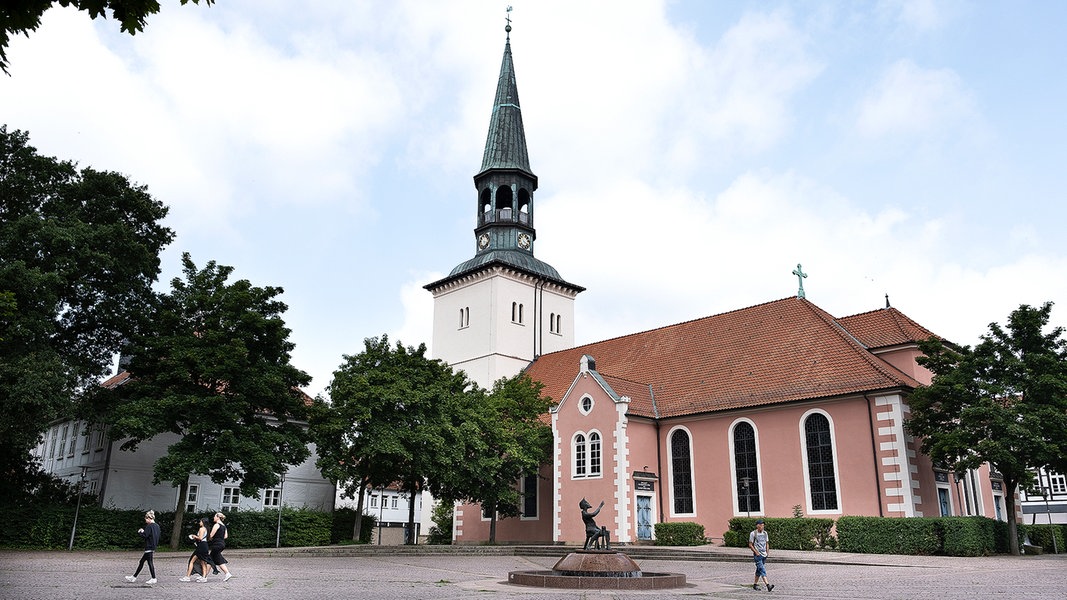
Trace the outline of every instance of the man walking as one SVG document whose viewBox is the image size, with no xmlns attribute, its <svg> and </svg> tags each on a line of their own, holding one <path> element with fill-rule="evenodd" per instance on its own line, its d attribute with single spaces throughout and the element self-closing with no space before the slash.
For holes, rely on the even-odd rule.
<svg viewBox="0 0 1067 600">
<path fill-rule="evenodd" d="M 775 586 L 768 581 L 765 567 L 765 562 L 769 552 L 769 537 L 766 531 L 764 531 L 764 519 L 757 519 L 756 524 L 756 529 L 750 533 L 748 546 L 752 550 L 755 564 L 755 574 L 753 586 L 753 590 L 759 590 L 759 581 L 761 577 L 766 586 L 768 592 L 772 591 Z"/>
</svg>

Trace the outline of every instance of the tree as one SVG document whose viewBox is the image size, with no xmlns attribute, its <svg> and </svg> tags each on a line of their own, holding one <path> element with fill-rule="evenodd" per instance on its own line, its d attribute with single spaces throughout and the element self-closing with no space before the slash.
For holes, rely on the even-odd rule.
<svg viewBox="0 0 1067 600">
<path fill-rule="evenodd" d="M 65 7 L 73 7 L 89 13 L 90 18 L 106 17 L 106 11 L 111 10 L 113 18 L 121 23 L 120 30 L 131 35 L 143 31 L 148 16 L 156 13 L 161 9 L 158 0 L 24 0 L 19 2 L 10 2 L 0 5 L 0 68 L 4 73 L 8 73 L 8 63 L 6 53 L 11 34 L 23 34 L 28 36 L 30 31 L 34 31 L 41 25 L 41 18 L 46 10 L 56 4 Z M 216 0 L 204 0 L 204 5 L 211 5 Z M 182 5 L 187 4 L 190 0 L 181 0 Z M 195 4 L 199 4 L 201 0 L 191 0 Z"/>
<path fill-rule="evenodd" d="M 131 336 L 140 316 L 153 300 L 152 286 L 160 272 L 159 254 L 175 234 L 161 223 L 169 210 L 150 196 L 145 186 L 134 185 L 122 174 L 78 168 L 73 163 L 39 155 L 28 142 L 28 133 L 0 128 L 0 325 L 0 409 L 6 416 L 0 424 L 0 497 L 11 499 L 23 491 L 16 475 L 34 467 L 28 456 L 48 424 L 58 418 L 71 416 L 83 392 L 93 388 L 108 370 L 123 341 Z"/>
<path fill-rule="evenodd" d="M 254 288 L 248 280 L 227 281 L 233 269 L 211 261 L 200 271 L 187 253 L 182 256 L 184 279 L 174 278 L 171 293 L 161 296 L 150 326 L 141 331 L 130 343 L 129 381 L 115 389 L 100 394 L 96 407 L 110 426 L 112 439 L 125 439 L 119 448 L 133 451 L 141 442 L 168 432 L 180 437 L 154 465 L 153 484 L 168 481 L 180 489 L 171 546 L 176 548 L 180 535 L 189 475 L 206 473 L 215 483 L 238 481 L 242 495 L 258 498 L 259 489 L 277 486 L 288 465 L 301 464 L 309 455 L 304 423 L 310 400 L 299 388 L 310 383 L 310 376 L 290 364 L 290 352 L 294 348 L 281 315 L 288 307 L 275 298 L 284 291 L 279 287 Z"/>
<path fill-rule="evenodd" d="M 1064 329 L 1057 327 L 1046 333 L 1052 302 L 1038 308 L 1022 305 L 1009 315 L 1007 330 L 992 322 L 976 348 L 953 346 L 933 338 L 919 345 L 925 355 L 917 361 L 935 374 L 931 385 L 916 389 L 910 396 L 911 415 L 906 423 L 909 432 L 922 438 L 922 448 L 936 464 L 944 464 L 958 472 L 989 463 L 1002 477 L 1005 484 L 1011 553 L 1019 554 L 1015 512 L 1015 494 L 1020 485 L 1028 485 L 1034 468 L 1047 468 L 1067 473 L 1067 343 L 1061 337 Z"/>
<path fill-rule="evenodd" d="M 442 476 L 464 452 L 464 446 L 479 435 L 476 425 L 469 417 L 469 407 L 476 389 L 462 372 L 456 372 L 440 361 L 427 358 L 425 345 L 406 347 L 399 342 L 392 348 L 386 335 L 379 338 L 367 338 L 362 353 L 345 356 L 328 389 L 330 400 L 317 399 L 310 423 L 310 431 L 319 453 L 318 467 L 332 480 L 344 486 L 347 495 L 358 497 L 358 509 L 362 514 L 362 495 L 365 488 L 396 485 L 409 496 L 408 533 L 407 543 L 414 543 L 414 510 L 417 494 L 424 489 L 426 482 Z M 353 539 L 358 539 L 358 526 Z"/>
<path fill-rule="evenodd" d="M 445 471 L 443 477 L 431 480 L 431 489 L 443 499 L 476 502 L 491 513 L 489 543 L 496 543 L 496 519 L 521 516 L 522 500 L 517 484 L 523 477 L 537 475 L 540 466 L 552 459 L 552 430 L 543 420 L 554 403 L 551 399 L 542 396 L 543 385 L 522 372 L 512 377 L 498 380 L 489 394 L 480 399 L 470 412 L 472 422 L 477 422 L 480 430 L 476 446 L 468 446 L 468 451 L 453 468 Z"/>
</svg>

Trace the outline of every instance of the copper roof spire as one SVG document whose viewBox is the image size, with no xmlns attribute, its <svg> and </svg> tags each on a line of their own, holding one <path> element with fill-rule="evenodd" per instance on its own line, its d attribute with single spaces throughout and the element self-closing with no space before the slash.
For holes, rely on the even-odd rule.
<svg viewBox="0 0 1067 600">
<path fill-rule="evenodd" d="M 507 37 L 492 113 L 480 174 L 491 169 L 518 169 L 532 176 L 529 160 L 510 45 L 510 16 L 505 30 Z"/>
</svg>

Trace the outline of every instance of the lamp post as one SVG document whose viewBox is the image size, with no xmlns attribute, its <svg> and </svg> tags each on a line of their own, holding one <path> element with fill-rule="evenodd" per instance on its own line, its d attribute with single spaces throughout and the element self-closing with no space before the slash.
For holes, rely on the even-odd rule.
<svg viewBox="0 0 1067 600">
<path fill-rule="evenodd" d="M 746 515 L 747 518 L 750 518 L 750 498 L 749 489 L 752 479 L 746 476 L 741 479 L 742 488 L 744 492 Z"/>
<path fill-rule="evenodd" d="M 283 503 L 282 499 L 284 491 L 285 473 L 284 470 L 280 475 L 280 483 L 278 501 L 278 514 L 276 530 L 276 548 L 280 548 L 280 535 Z"/>
<path fill-rule="evenodd" d="M 1046 512 L 1049 524 L 1049 528 L 1052 539 L 1054 551 L 1054 554 L 1058 554 L 1058 551 L 1055 532 L 1052 526 L 1052 521 L 1049 503 L 1049 495 L 1051 495 L 1051 487 L 1042 486 L 1041 491 L 1042 491 L 1042 495 L 1046 505 Z"/>
<path fill-rule="evenodd" d="M 381 489 L 380 508 L 380 514 L 378 522 L 378 545 L 382 545 L 382 520 L 384 512 L 385 498 L 385 488 L 384 485 Z"/>
<path fill-rule="evenodd" d="M 74 541 L 78 518 L 80 510 L 80 506 L 84 484 L 87 474 L 88 466 L 84 465 L 81 468 L 81 472 L 78 487 L 78 492 L 75 516 L 68 547 L 68 551 L 72 550 Z"/>
</svg>

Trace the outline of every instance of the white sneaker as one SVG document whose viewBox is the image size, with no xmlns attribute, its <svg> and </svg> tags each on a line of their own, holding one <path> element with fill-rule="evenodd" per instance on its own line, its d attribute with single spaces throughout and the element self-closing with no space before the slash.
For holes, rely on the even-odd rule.
<svg viewBox="0 0 1067 600">
<path fill-rule="evenodd" d="M 125 575 L 125 580 L 128 582 L 132 583 L 136 581 L 136 578 L 133 576 L 128 576 L 130 575 L 126 576 Z"/>
<path fill-rule="evenodd" d="M 224 582 L 231 578 L 234 575 L 231 573 L 227 572 L 224 577 L 223 580 Z"/>
<path fill-rule="evenodd" d="M 179 581 L 184 582 L 190 582 L 191 580 L 189 576 L 184 576 L 180 578 L 179 577 Z"/>
<path fill-rule="evenodd" d="M 207 577 L 203 576 L 199 576 L 196 581 L 199 583 L 204 583 L 208 581 Z"/>
<path fill-rule="evenodd" d="M 157 583 L 157 579 L 156 578 L 152 578 L 146 581 L 147 584 L 152 585 Z"/>
</svg>

